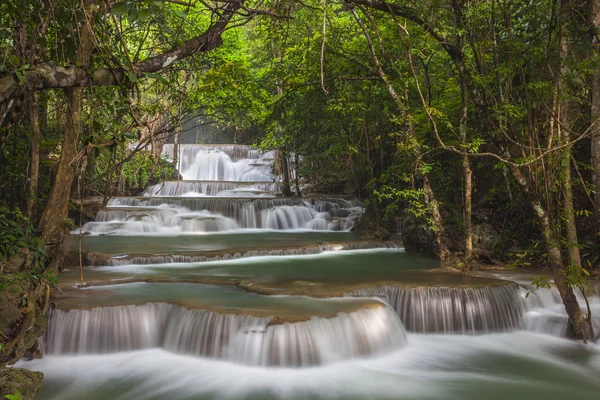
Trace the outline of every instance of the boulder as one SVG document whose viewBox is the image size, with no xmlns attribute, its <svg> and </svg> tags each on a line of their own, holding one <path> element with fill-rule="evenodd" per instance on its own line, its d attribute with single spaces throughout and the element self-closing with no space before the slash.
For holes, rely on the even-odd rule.
<svg viewBox="0 0 600 400">
<path fill-rule="evenodd" d="M 44 374 L 41 372 L 34 371 L 18 368 L 2 368 L 0 371 L 0 396 L 3 400 L 6 395 L 13 395 L 20 391 L 23 400 L 32 400 L 37 394 L 41 386 Z"/>
</svg>

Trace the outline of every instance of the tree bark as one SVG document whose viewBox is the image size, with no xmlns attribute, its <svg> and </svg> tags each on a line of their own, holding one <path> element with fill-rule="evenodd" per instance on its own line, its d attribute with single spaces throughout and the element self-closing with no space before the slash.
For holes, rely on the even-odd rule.
<svg viewBox="0 0 600 400">
<path fill-rule="evenodd" d="M 575 268 L 582 268 L 575 217 L 571 173 L 571 147 L 566 147 L 562 152 L 563 175 L 562 182 L 564 196 L 563 207 L 566 234 L 569 266 Z M 590 320 L 583 317 L 578 301 L 573 292 L 573 285 L 569 283 L 566 269 L 562 267 L 557 269 L 555 276 L 555 282 L 563 299 L 563 303 L 569 317 L 571 334 L 585 342 L 593 337 L 593 328 Z M 568 73 L 564 61 L 569 55 L 569 33 L 565 23 L 560 29 L 559 57 L 560 61 L 559 96 L 562 100 L 558 104 L 558 111 L 559 123 L 557 124 L 558 138 L 566 143 L 570 141 L 570 110 L 565 81 Z M 567 7 L 564 3 L 561 7 Z"/>
<path fill-rule="evenodd" d="M 75 167 L 72 163 L 78 152 L 78 142 L 80 129 L 84 90 L 82 87 L 64 89 L 67 102 L 65 133 L 62 145 L 60 158 L 55 179 L 47 204 L 40 221 L 39 228 L 42 240 L 49 246 L 56 246 L 55 250 L 58 257 L 53 258 L 51 269 L 57 272 L 61 259 L 62 247 L 65 236 L 68 232 L 67 216 L 72 184 L 75 174 Z M 94 0 L 88 0 L 83 3 L 85 16 L 81 22 L 79 33 L 79 45 L 75 61 L 77 65 L 87 66 L 89 64 L 94 46 L 92 26 L 96 11 L 90 7 Z"/>
<path fill-rule="evenodd" d="M 39 174 L 40 146 L 40 125 L 39 116 L 38 97 L 35 91 L 32 95 L 32 100 L 30 104 L 31 136 L 31 158 L 28 191 L 27 215 L 30 220 L 34 219 L 36 211 Z"/>
<path fill-rule="evenodd" d="M 66 118 L 65 133 L 61 150 L 61 154 L 54 183 L 45 209 L 40 221 L 39 228 L 42 238 L 47 244 L 58 243 L 62 242 L 63 237 L 67 228 L 66 218 L 67 219 L 71 187 L 75 173 L 74 167 L 71 163 L 79 151 L 77 147 L 79 134 L 81 117 L 81 112 L 83 101 L 83 88 L 64 89 L 67 100 L 67 113 Z"/>
<path fill-rule="evenodd" d="M 73 66 L 59 66 L 52 62 L 35 65 L 23 72 L 22 82 L 21 84 L 12 73 L 0 79 L 0 123 L 11 113 L 12 107 L 19 103 L 16 99 L 23 96 L 30 90 L 41 90 L 51 88 L 63 88 L 118 85 L 126 79 L 127 70 L 121 67 L 107 68 L 99 68 L 89 72 L 88 68 L 80 66 L 85 64 L 77 63 Z M 163 53 L 134 64 L 132 69 L 138 74 L 146 72 L 156 72 L 168 67 L 175 62 L 200 52 L 207 52 L 222 45 L 222 34 L 230 21 L 243 4 L 244 0 L 230 1 L 220 14 L 220 18 L 202 34 L 185 41 L 182 45 L 174 47 Z M 93 19 L 87 18 L 85 24 Z M 85 2 L 90 5 L 90 0 Z"/>
<path fill-rule="evenodd" d="M 290 180 L 288 156 L 286 153 L 280 151 L 280 155 L 282 164 L 283 184 L 282 191 L 283 196 L 287 197 L 291 197 L 292 193 L 290 184 Z"/>
<path fill-rule="evenodd" d="M 301 191 L 300 188 L 298 171 L 299 165 L 299 156 L 297 151 L 295 151 L 294 156 L 294 175 L 296 189 L 297 195 L 298 197 L 302 197 Z"/>
<path fill-rule="evenodd" d="M 464 152 L 462 159 L 464 182 L 464 242 L 465 246 L 464 257 L 464 270 L 466 274 L 472 273 L 473 249 L 472 211 L 472 172 L 471 165 L 468 154 L 467 143 L 467 128 L 468 106 L 466 88 L 462 78 L 460 79 L 461 104 L 459 122 L 459 133 L 463 147 Z"/>
<path fill-rule="evenodd" d="M 572 337 L 578 339 L 585 340 L 592 337 L 591 325 L 584 318 L 575 295 L 565 276 L 565 270 L 558 238 L 554 234 L 548 215 L 530 181 L 526 178 L 518 167 L 509 165 L 509 168 L 512 174 L 533 210 L 538 221 L 542 235 L 548 254 L 550 266 L 554 272 L 554 281 L 560 294 L 566 311 L 569 318 L 569 332 Z"/>
</svg>

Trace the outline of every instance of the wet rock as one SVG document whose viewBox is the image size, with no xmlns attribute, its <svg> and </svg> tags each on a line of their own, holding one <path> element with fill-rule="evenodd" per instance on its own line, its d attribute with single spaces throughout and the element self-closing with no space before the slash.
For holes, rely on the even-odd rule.
<svg viewBox="0 0 600 400">
<path fill-rule="evenodd" d="M 33 256 L 29 251 L 22 249 L 14 256 L 0 261 L 0 268 L 4 282 L 4 288 L 0 292 L 0 398 L 4 398 L 4 395 L 13 394 L 18 390 L 22 393 L 22 399 L 32 399 L 41 385 L 43 374 L 15 368 L 6 368 L 6 364 L 12 364 L 21 359 L 29 349 L 32 356 L 36 354 L 38 340 L 46 331 L 46 318 L 44 314 L 49 294 L 48 286 L 41 283 L 32 284 Z"/>
<path fill-rule="evenodd" d="M 0 371 L 0 396 L 3 400 L 6 395 L 14 394 L 18 391 L 20 391 L 23 400 L 31 400 L 36 396 L 41 386 L 44 374 L 41 372 L 34 371 L 18 368 L 2 368 Z"/>
<path fill-rule="evenodd" d="M 103 254 L 99 253 L 88 252 L 82 252 L 82 262 L 84 266 L 97 265 L 103 265 L 106 260 L 110 259 L 110 255 Z M 64 259 L 63 263 L 60 269 L 61 271 L 66 268 L 74 269 L 76 268 L 78 269 L 80 264 L 80 260 L 78 251 L 68 251 Z"/>
<path fill-rule="evenodd" d="M 495 229 L 493 225 L 486 223 L 473 225 L 473 249 L 475 254 L 480 261 L 493 262 L 495 257 L 495 245 L 501 240 L 501 234 Z"/>
<path fill-rule="evenodd" d="M 374 221 L 372 216 L 367 213 L 362 216 L 356 226 L 352 228 L 352 232 L 356 232 L 361 234 L 361 240 L 388 240 L 390 237 L 390 233 L 387 229 L 382 226 L 377 226 L 376 222 Z"/>
<path fill-rule="evenodd" d="M 402 232 L 402 242 L 406 251 L 436 257 L 434 242 L 434 236 L 430 229 L 424 225 L 412 219 L 408 219 L 404 224 Z"/>
<path fill-rule="evenodd" d="M 94 221 L 99 211 L 104 207 L 103 203 L 102 198 L 98 197 L 92 198 L 86 198 L 82 200 L 72 200 L 69 208 L 69 212 L 68 216 L 72 219 L 75 227 L 79 227 L 79 226 L 91 221 Z"/>
</svg>

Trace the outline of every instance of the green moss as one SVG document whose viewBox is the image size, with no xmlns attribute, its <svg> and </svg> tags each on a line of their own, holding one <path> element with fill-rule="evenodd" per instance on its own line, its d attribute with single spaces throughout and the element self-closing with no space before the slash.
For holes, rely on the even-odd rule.
<svg viewBox="0 0 600 400">
<path fill-rule="evenodd" d="M 0 370 L 0 396 L 2 399 L 6 395 L 14 394 L 18 390 L 21 392 L 23 400 L 27 400 L 34 399 L 41 386 L 44 374 L 40 372 L 17 368 L 4 368 Z"/>
</svg>

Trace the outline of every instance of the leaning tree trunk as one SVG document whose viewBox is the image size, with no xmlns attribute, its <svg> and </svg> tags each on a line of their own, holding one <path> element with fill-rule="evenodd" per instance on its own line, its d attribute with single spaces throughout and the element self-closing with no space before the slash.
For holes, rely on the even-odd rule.
<svg viewBox="0 0 600 400">
<path fill-rule="evenodd" d="M 70 196 L 71 188 L 75 174 L 75 170 L 72 162 L 76 156 L 78 151 L 78 142 L 80 127 L 83 98 L 83 88 L 74 88 L 70 89 L 65 89 L 65 93 L 67 101 L 67 107 L 65 133 L 61 150 L 61 155 L 54 183 L 45 209 L 40 221 L 39 227 L 43 240 L 48 244 L 61 242 L 67 228 L 66 220 L 68 213 L 68 207 Z"/>
<path fill-rule="evenodd" d="M 562 153 L 562 165 L 563 169 L 562 180 L 562 186 L 564 195 L 563 204 L 564 217 L 568 246 L 568 256 L 569 266 L 580 269 L 582 267 L 575 217 L 571 173 L 571 147 L 567 146 Z M 577 300 L 573 292 L 573 285 L 569 284 L 565 269 L 560 267 L 556 273 L 555 282 L 561 294 L 570 322 L 571 334 L 585 342 L 593 337 L 593 328 L 590 321 L 591 315 L 584 318 Z M 568 72 L 564 62 L 561 62 L 560 75 L 558 84 L 559 96 L 562 100 L 558 104 L 559 108 L 556 113 L 558 117 L 558 136 L 565 144 L 570 142 L 570 103 L 566 95 L 566 86 L 565 82 Z M 564 61 L 568 56 L 569 48 L 567 27 L 563 25 L 560 32 L 559 59 Z"/>
<path fill-rule="evenodd" d="M 569 332 L 571 337 L 579 339 L 583 339 L 591 337 L 590 326 L 584 318 L 575 295 L 572 288 L 568 283 L 565 273 L 566 273 L 558 240 L 553 231 L 549 219 L 548 214 L 545 209 L 532 185 L 517 166 L 513 165 L 509 165 L 509 169 L 522 191 L 534 212 L 540 228 L 548 254 L 550 266 L 554 272 L 554 281 L 561 296 L 566 311 L 569 318 Z"/>
<path fill-rule="evenodd" d="M 67 105 L 67 110 L 64 139 L 62 145 L 60 158 L 54 183 L 44 211 L 40 221 L 39 228 L 42 240 L 52 249 L 51 253 L 52 259 L 49 269 L 57 272 L 62 259 L 65 239 L 68 232 L 68 208 L 73 180 L 75 176 L 75 167 L 73 161 L 77 154 L 84 94 L 84 89 L 80 87 L 64 89 Z M 86 66 L 89 64 L 94 46 L 92 26 L 97 8 L 90 7 L 96 0 L 84 0 L 83 10 L 86 14 L 82 20 L 79 32 L 79 44 L 76 59 L 76 65 Z"/>
</svg>

